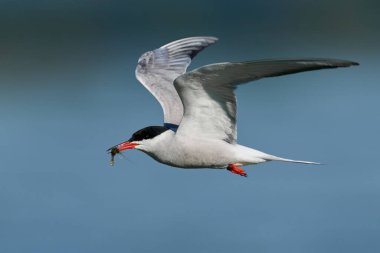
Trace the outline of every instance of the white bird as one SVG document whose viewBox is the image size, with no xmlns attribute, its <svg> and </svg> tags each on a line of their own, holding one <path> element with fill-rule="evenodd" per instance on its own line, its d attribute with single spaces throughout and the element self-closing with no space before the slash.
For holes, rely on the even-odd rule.
<svg viewBox="0 0 380 253">
<path fill-rule="evenodd" d="M 359 64 L 351 61 L 331 59 L 319 59 L 307 58 L 251 61 L 234 63 L 229 62 L 206 65 L 186 73 L 186 70 L 194 56 L 206 47 L 216 42 L 218 39 L 214 37 L 191 37 L 172 42 L 152 51 L 146 52 L 139 58 L 136 70 L 136 77 L 155 97 L 162 106 L 164 114 L 164 126 L 149 126 L 134 133 L 130 139 L 109 149 L 112 156 L 111 163 L 112 165 L 114 156 L 124 150 L 133 149 L 141 150 L 159 162 L 175 167 L 186 168 L 208 168 L 225 169 L 242 176 L 248 176 L 240 166 L 263 163 L 269 161 L 280 161 L 309 164 L 319 164 L 314 162 L 286 159 L 237 144 L 236 117 L 236 99 L 234 91 L 238 85 L 263 78 L 326 68 L 346 67 Z"/>
</svg>

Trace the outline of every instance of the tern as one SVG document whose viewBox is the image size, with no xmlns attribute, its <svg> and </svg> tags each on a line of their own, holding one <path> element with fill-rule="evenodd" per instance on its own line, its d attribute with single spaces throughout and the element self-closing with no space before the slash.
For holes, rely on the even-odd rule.
<svg viewBox="0 0 380 253">
<path fill-rule="evenodd" d="M 329 68 L 346 67 L 359 64 L 351 61 L 334 59 L 307 58 L 260 60 L 233 63 L 227 62 L 206 65 L 189 72 L 185 72 L 194 57 L 201 51 L 218 40 L 216 37 L 203 36 L 201 37 L 190 37 L 174 41 L 159 48 L 145 53 L 139 58 L 136 70 L 136 77 L 152 94 L 158 101 L 162 107 L 164 116 L 164 124 L 160 126 L 148 126 L 136 132 L 126 141 L 114 146 L 107 151 L 112 154 L 111 162 L 113 166 L 114 156 L 122 151 L 130 149 L 136 149 L 144 152 L 159 162 L 171 166 L 181 168 L 205 168 L 226 169 L 233 173 L 243 176 L 247 176 L 246 172 L 239 166 L 252 165 L 270 161 L 279 161 L 308 164 L 319 164 L 315 162 L 288 159 L 266 153 L 244 146 L 237 144 L 236 113 L 237 109 L 234 91 L 238 85 L 246 83 L 266 77 L 272 77 L 307 71 Z"/>
</svg>

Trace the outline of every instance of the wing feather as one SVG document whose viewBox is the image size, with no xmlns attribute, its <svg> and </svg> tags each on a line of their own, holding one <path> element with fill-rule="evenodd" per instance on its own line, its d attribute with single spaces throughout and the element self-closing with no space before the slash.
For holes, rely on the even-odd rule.
<svg viewBox="0 0 380 253">
<path fill-rule="evenodd" d="M 184 107 L 184 115 L 180 126 L 177 132 L 178 135 L 184 135 L 188 134 L 202 138 L 210 138 L 223 140 L 230 143 L 236 143 L 236 98 L 234 94 L 234 89 L 240 84 L 266 77 L 278 76 L 306 71 L 328 68 L 346 67 L 359 64 L 351 61 L 328 59 L 285 59 L 283 60 L 265 60 L 234 63 L 222 63 L 207 65 L 182 75 L 175 80 L 174 84 L 183 103 Z"/>
<path fill-rule="evenodd" d="M 184 73 L 194 57 L 201 51 L 208 46 L 216 42 L 218 38 L 212 37 L 190 37 L 171 42 L 157 49 L 144 53 L 140 58 L 136 70 L 136 77 L 152 94 L 160 103 L 164 112 L 164 123 L 179 124 L 183 115 L 183 105 L 173 85 L 173 80 Z"/>
</svg>

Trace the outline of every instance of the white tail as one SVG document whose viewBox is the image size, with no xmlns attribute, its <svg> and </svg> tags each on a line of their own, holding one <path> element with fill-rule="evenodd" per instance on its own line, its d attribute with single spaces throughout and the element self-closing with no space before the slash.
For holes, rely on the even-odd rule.
<svg viewBox="0 0 380 253">
<path fill-rule="evenodd" d="M 321 165 L 321 163 L 314 162 L 308 161 L 295 160 L 282 158 L 281 157 L 271 156 L 270 155 L 270 160 L 279 161 L 290 162 L 295 163 L 310 164 Z"/>
</svg>

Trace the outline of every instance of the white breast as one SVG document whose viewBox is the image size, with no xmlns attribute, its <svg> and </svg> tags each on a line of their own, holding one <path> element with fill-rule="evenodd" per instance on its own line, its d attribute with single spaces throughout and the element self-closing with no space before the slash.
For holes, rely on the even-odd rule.
<svg viewBox="0 0 380 253">
<path fill-rule="evenodd" d="M 159 136 L 149 141 L 149 144 L 137 146 L 139 149 L 146 153 L 159 162 L 175 167 L 190 168 L 225 168 L 228 164 L 237 162 L 238 156 L 236 149 L 237 145 L 230 144 L 224 141 L 212 139 L 202 139 L 194 137 L 193 138 L 180 136 L 176 136 L 174 132 L 169 130 L 163 133 Z"/>
</svg>

